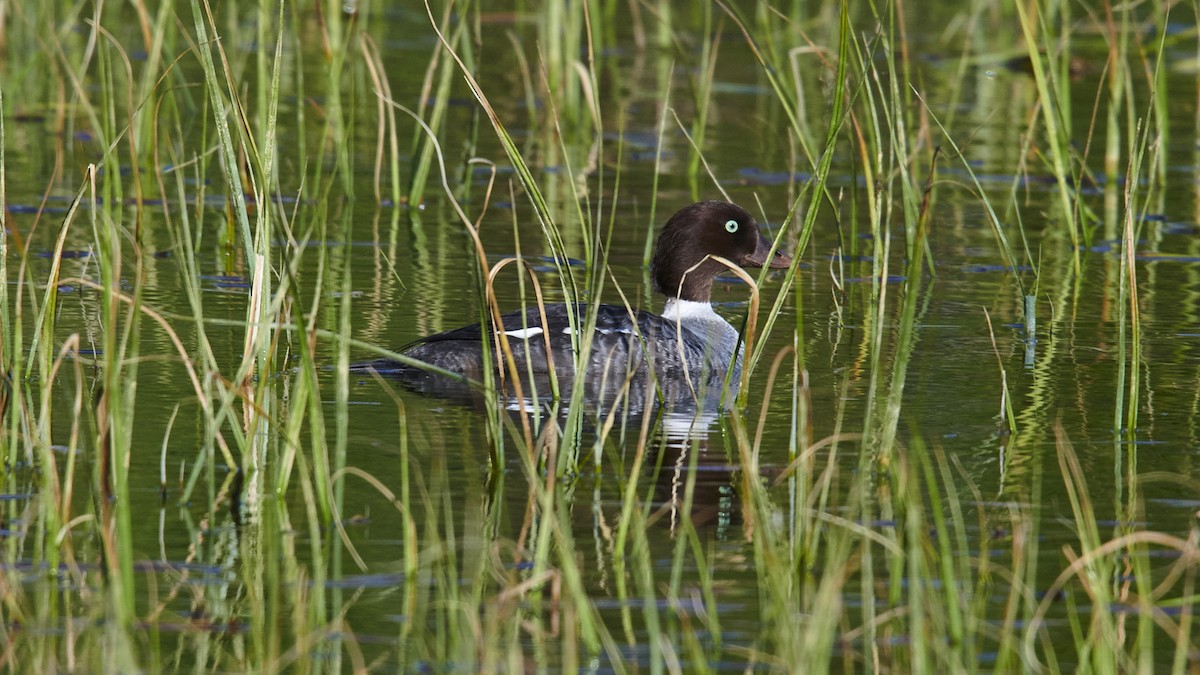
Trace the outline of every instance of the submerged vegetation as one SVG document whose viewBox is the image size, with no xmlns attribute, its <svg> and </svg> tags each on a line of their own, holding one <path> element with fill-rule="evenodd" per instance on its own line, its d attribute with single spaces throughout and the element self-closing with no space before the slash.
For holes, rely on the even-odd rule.
<svg viewBox="0 0 1200 675">
<path fill-rule="evenodd" d="M 8 671 L 650 671 L 1144 671 L 1200 668 L 1193 624 L 1200 496 L 1196 273 L 1197 163 L 1197 7 L 1175 3 L 882 3 L 648 2 L 440 3 L 142 3 L 0 3 L 0 325 L 1 585 L 0 666 Z M 416 395 L 383 378 L 359 379 L 347 365 L 439 328 L 553 300 L 651 306 L 644 266 L 658 222 L 684 202 L 723 195 L 746 206 L 796 259 L 787 272 L 729 281 L 723 310 L 745 329 L 744 386 L 722 414 L 660 409 L 627 396 L 597 409 L 577 386 L 503 394 L 522 379 L 505 343 L 487 356 L 500 366 L 466 405 Z"/>
</svg>

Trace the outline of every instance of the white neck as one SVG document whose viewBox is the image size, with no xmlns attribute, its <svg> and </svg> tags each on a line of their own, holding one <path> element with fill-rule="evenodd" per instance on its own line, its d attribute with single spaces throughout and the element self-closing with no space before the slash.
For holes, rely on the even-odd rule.
<svg viewBox="0 0 1200 675">
<path fill-rule="evenodd" d="M 687 322 L 694 321 L 725 321 L 713 309 L 709 302 L 692 301 L 669 297 L 666 302 L 662 316 L 666 319 L 673 321 Z"/>
</svg>

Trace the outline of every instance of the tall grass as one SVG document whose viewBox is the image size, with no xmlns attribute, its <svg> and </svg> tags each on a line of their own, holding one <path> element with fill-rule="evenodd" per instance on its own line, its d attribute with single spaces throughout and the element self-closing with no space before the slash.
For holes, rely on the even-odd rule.
<svg viewBox="0 0 1200 675">
<path fill-rule="evenodd" d="M 1 663 L 8 671 L 217 669 L 238 672 L 407 670 L 697 672 L 725 667 L 810 672 L 1022 670 L 1120 672 L 1193 667 L 1196 527 L 1157 532 L 1146 523 L 1147 495 L 1160 482 L 1195 491 L 1191 479 L 1143 472 L 1138 442 L 1152 381 L 1143 303 L 1154 284 L 1137 259 L 1147 214 L 1163 204 L 1166 36 L 1139 42 L 1136 7 L 1105 7 L 1104 101 L 1105 228 L 1122 242 L 1110 282 L 1113 382 L 1063 396 L 1051 386 L 1075 330 L 1092 213 L 1081 194 L 1098 107 L 1081 151 L 1069 62 L 1081 39 L 1071 7 L 1033 3 L 997 11 L 1023 36 L 1032 76 L 1028 134 L 1007 192 L 991 188 L 973 160 L 972 132 L 940 105 L 911 43 L 914 7 L 838 5 L 835 21 L 805 22 L 805 8 L 721 3 L 693 12 L 661 2 L 636 6 L 653 39 L 635 48 L 660 81 L 648 218 L 629 218 L 638 172 L 626 136 L 633 116 L 612 108 L 638 80 L 603 55 L 627 34 L 613 5 L 591 1 L 520 8 L 510 40 L 482 28 L 501 18 L 470 2 L 425 8 L 430 51 L 414 91 L 402 90 L 377 17 L 344 15 L 338 3 L 235 7 L 194 0 L 182 8 L 71 6 L 54 3 L 0 9 L 0 38 L 29 49 L 0 81 L 0 223 L 0 453 L 4 458 Z M 356 289 L 398 282 L 404 225 L 422 261 L 450 259 L 429 242 L 432 227 L 474 278 L 479 322 L 494 319 L 513 276 L 522 302 L 543 308 L 549 295 L 593 304 L 572 333 L 586 355 L 599 302 L 637 304 L 609 257 L 620 239 L 652 242 L 660 194 L 726 191 L 757 203 L 797 262 L 782 275 L 750 277 L 741 396 L 731 411 L 682 419 L 651 398 L 589 410 L 584 383 L 528 392 L 505 334 L 487 348 L 482 412 L 443 411 L 485 426 L 445 424 L 438 442 L 421 421 L 434 404 L 373 378 L 395 427 L 361 430 L 349 365 L 362 352 L 397 355 L 357 337 Z M 1000 455 L 985 473 L 933 432 L 916 402 L 947 263 L 932 254 L 959 186 L 945 167 L 963 168 L 968 203 L 991 231 L 1007 281 L 977 321 L 992 346 L 976 380 L 1003 404 L 992 420 L 1003 434 L 980 442 Z M 779 193 L 728 185 L 733 168 L 711 153 L 720 138 L 722 64 L 740 55 L 753 67 L 801 177 Z M 40 189 L 40 209 L 12 210 L 14 100 L 54 108 L 55 164 L 36 183 L 20 176 L 22 206 Z M 827 223 L 847 218 L 867 259 L 847 261 L 837 288 L 837 328 L 823 346 L 811 278 L 826 271 Z M 1075 447 L 1059 410 L 1094 394 L 1112 414 L 1111 472 Z M 1025 231 L 1039 218 L 1015 197 L 1027 153 L 1051 175 L 1046 232 Z M 1028 339 L 1037 336 L 1036 302 L 1051 304 L 1044 344 L 1028 341 L 1025 373 L 1006 367 L 1003 325 L 1024 312 Z M 246 285 L 232 311 L 203 286 L 213 266 Z M 162 372 L 185 383 L 164 422 L 147 403 Z M 162 306 L 155 252 L 166 249 L 178 278 L 180 306 Z M 510 201 L 515 255 L 495 256 L 494 213 Z M 522 253 L 528 213 L 554 273 L 539 273 Z M 489 130 L 455 127 L 452 100 L 466 93 Z M 357 262 L 362 212 L 374 208 L 372 271 Z M 490 60 L 517 48 L 522 68 L 507 80 L 488 79 Z M 87 162 L 67 144 L 75 127 L 95 136 Z M 144 508 L 147 489 L 162 495 L 157 532 Z M 392 450 L 355 452 L 365 433 Z M 964 51 L 955 71 L 961 78 L 981 56 Z M 61 73 L 61 93 L 29 72 Z M 359 534 L 365 522 L 385 532 L 386 545 Z M 984 3 L 971 3 L 963 26 L 986 14 Z M 502 386 L 515 389 L 518 410 L 506 411 Z M 533 101 L 521 120 L 506 98 Z M 491 171 L 482 188 L 470 184 L 477 167 Z M 144 484 L 151 453 L 158 485 Z"/>
</svg>

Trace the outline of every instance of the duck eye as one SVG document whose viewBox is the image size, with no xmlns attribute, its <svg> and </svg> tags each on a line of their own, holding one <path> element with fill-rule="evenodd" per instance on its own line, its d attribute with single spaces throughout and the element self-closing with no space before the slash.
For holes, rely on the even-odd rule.
<svg viewBox="0 0 1200 675">
<path fill-rule="evenodd" d="M 725 229 L 730 233 L 735 233 L 739 230 L 739 225 L 738 221 L 730 219 L 725 224 Z"/>
</svg>

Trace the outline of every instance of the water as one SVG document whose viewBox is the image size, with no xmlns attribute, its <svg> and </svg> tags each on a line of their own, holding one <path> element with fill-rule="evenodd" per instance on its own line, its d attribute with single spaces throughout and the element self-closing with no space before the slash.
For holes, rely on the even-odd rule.
<svg viewBox="0 0 1200 675">
<path fill-rule="evenodd" d="M 839 146 L 823 211 L 750 386 L 748 428 L 755 434 L 773 355 L 796 343 L 809 380 L 812 441 L 842 432 L 837 458 L 819 451 L 816 468 L 837 467 L 834 502 L 843 506 L 860 465 L 855 434 L 884 421 L 886 388 L 904 376 L 896 439 L 903 454 L 930 447 L 946 458 L 971 553 L 1005 563 L 1014 548 L 1014 510 L 1037 522 L 1037 593 L 1045 592 L 1079 547 L 1054 432 L 1058 424 L 1078 459 L 1103 540 L 1135 527 L 1186 539 L 1200 501 L 1196 486 L 1199 263 L 1194 74 L 1179 67 L 1195 45 L 1168 50 L 1165 86 L 1174 93 L 1162 135 L 1166 187 L 1139 220 L 1137 272 L 1142 360 L 1121 371 L 1118 347 L 1121 188 L 1100 178 L 1080 198 L 1103 219 L 1077 249 L 1058 220 L 1058 188 L 1040 155 L 1022 150 L 1037 91 L 1031 76 L 1005 66 L 1018 26 L 986 21 L 965 69 L 941 37 L 959 10 L 948 2 L 928 17 L 909 15 L 912 76 L 930 109 L 916 112 L 915 143 L 948 147 L 930 113 L 947 125 L 998 212 L 1019 260 L 1011 271 L 961 160 L 939 158 L 929 242 L 933 272 L 907 267 L 898 210 L 888 256 L 869 238 L 867 182 L 898 191 L 900 183 L 864 174 L 851 135 Z M 383 670 L 473 670 L 472 632 L 513 637 L 527 658 L 557 668 L 570 658 L 537 651 L 542 630 L 569 644 L 575 614 L 554 604 L 569 580 L 553 578 L 555 591 L 539 599 L 503 593 L 543 571 L 531 556 L 545 523 L 533 517 L 529 472 L 542 481 L 551 470 L 524 464 L 518 412 L 505 409 L 496 439 L 480 404 L 433 398 L 353 375 L 345 407 L 336 405 L 336 341 L 316 340 L 325 442 L 301 433 L 303 456 L 285 488 L 249 492 L 212 448 L 235 443 L 228 427 L 214 444 L 171 336 L 143 317 L 130 485 L 139 618 L 159 627 L 163 662 L 245 668 L 273 625 L 287 649 L 304 643 L 311 669 L 342 669 L 357 660 Z M 771 594 L 753 538 L 766 524 L 744 509 L 751 483 L 772 483 L 791 463 L 795 443 L 788 362 L 769 400 L 754 473 L 736 451 L 736 430 L 726 414 L 627 416 L 588 408 L 577 436 L 557 437 L 552 422 L 570 411 L 550 410 L 533 429 L 568 467 L 555 494 L 567 533 L 584 590 L 626 661 L 645 667 L 663 657 L 648 636 L 664 629 L 687 671 L 701 653 L 712 670 L 781 667 L 759 657 Z M 658 147 L 665 93 L 684 128 L 705 108 L 704 156 L 718 183 L 774 233 L 810 171 L 787 136 L 787 121 L 751 49 L 730 21 L 723 21 L 708 107 L 696 106 L 692 89 L 702 81 L 702 16 L 678 16 L 679 51 L 636 47 L 637 24 L 615 21 L 597 58 L 603 135 L 577 110 L 564 110 L 558 129 L 547 122 L 550 100 L 535 91 L 530 109 L 508 30 L 537 67 L 538 13 L 485 12 L 478 80 L 535 172 L 573 259 L 588 259 L 576 197 L 602 227 L 612 222 L 604 300 L 661 310 L 642 263 L 646 244 L 673 209 L 720 193 L 703 171 L 690 177 L 691 143 L 669 113 Z M 319 329 L 337 330 L 342 275 L 350 275 L 348 306 L 354 339 L 388 348 L 478 319 L 474 246 L 433 177 L 421 205 L 375 199 L 376 107 L 362 62 L 348 66 L 349 175 L 333 177 L 327 198 L 302 171 L 339 161 L 320 139 L 330 102 L 311 73 L 322 72 L 315 17 L 299 9 L 289 26 L 304 42 L 289 42 L 280 124 L 281 214 L 310 246 L 297 270 L 303 300 L 290 310 Z M 227 379 L 241 360 L 250 279 L 239 246 L 225 247 L 217 230 L 227 211 L 216 166 L 202 181 L 184 181 L 187 202 L 206 216 L 194 251 L 184 251 L 166 223 L 183 215 L 174 189 L 144 212 L 144 304 L 165 315 L 191 358 L 200 352 L 183 282 L 197 273 L 212 356 Z M 101 153 L 84 116 L 71 116 L 69 136 L 53 136 L 52 101 L 27 78 L 44 61 L 12 53 L 5 93 L 8 223 L 30 241 L 29 280 L 46 280 L 57 229 L 83 166 Z M 549 301 L 563 298 L 545 236 L 485 118 L 456 77 L 440 138 L 455 186 L 471 184 L 464 207 L 479 226 L 489 264 L 518 253 L 531 261 Z M 414 106 L 434 40 L 420 7 L 385 11 L 363 25 L 378 46 L 395 100 Z M 338 527 L 311 524 L 307 510 L 319 455 L 334 456 L 342 413 L 347 467 Z M 57 323 L 58 340 L 77 332 L 83 350 L 98 350 L 101 292 L 67 281 Z M 1102 67 L 1102 38 L 1079 37 L 1079 53 L 1100 55 L 1071 83 L 1074 151 L 1081 152 Z M 76 220 L 67 236 L 62 277 L 96 278 L 94 237 L 86 220 Z M 631 484 L 647 519 L 639 559 L 623 559 L 613 550 Z M 807 64 L 805 118 L 819 139 L 828 121 L 831 72 Z M 21 511 L 37 488 L 27 464 L 9 457 L 13 500 L 5 529 L 20 532 L 34 517 Z M 908 362 L 896 364 L 906 278 L 923 274 Z M 64 573 L 66 587 L 100 573 L 96 533 L 76 527 L 78 573 Z M 1051 640 L 1069 636 L 1068 616 L 1091 606 L 1076 586 L 1048 608 Z M 297 381 L 294 359 L 275 368 L 277 430 L 286 426 Z M 748 291 L 738 281 L 722 281 L 716 292 L 719 311 L 739 325 Z M 866 599 L 854 569 L 841 596 L 847 630 L 860 624 Z M 1141 388 L 1136 430 L 1126 430 L 1116 398 L 1136 370 Z M 250 29 L 228 16 L 226 46 L 237 60 L 256 58 Z M 795 516 L 797 487 L 784 479 L 769 492 L 781 523 Z M 1039 304 L 1036 343 L 1027 342 L 1018 277 Z M 5 560 L 33 593 L 38 576 L 33 556 L 9 553 Z M 497 286 L 501 308 L 517 308 L 522 294 L 511 267 Z M 832 657 L 853 670 L 867 647 L 856 633 Z M 56 386 L 58 428 L 69 428 L 75 387 Z M 265 443 L 264 467 L 295 461 L 285 439 Z M 860 526 L 889 537 L 906 524 L 880 511 Z M 890 569 L 876 568 L 875 613 L 889 609 Z M 836 49 L 836 22 L 811 22 L 813 40 Z M 176 142 L 179 161 L 201 152 L 193 126 Z M 98 397 L 93 366 L 80 357 L 86 406 Z M 484 209 L 491 171 L 461 164 L 470 155 L 497 163 L 494 188 Z M 606 652 L 582 656 L 584 667 L 606 672 L 615 662 Z M 763 285 L 764 308 L 779 294 L 783 275 L 773 273 Z M 1175 561 L 1168 546 L 1150 565 L 1159 581 Z M 311 81 L 303 99 L 288 95 L 301 68 Z M 418 580 L 405 575 L 405 555 L 416 553 L 423 568 Z M 884 654 L 913 638 L 880 632 Z M 1018 431 L 1010 434 L 1002 410 L 1006 385 Z M 323 594 L 328 618 L 303 624 Z M 405 649 L 400 635 L 411 626 L 426 638 Z M 97 449 L 84 444 L 76 460 L 93 467 Z M 411 497 L 399 506 L 405 455 Z M 401 117 L 400 148 L 409 148 L 412 125 Z M 816 562 L 804 584 L 835 573 Z M 261 625 L 246 609 L 264 606 L 274 613 Z M 49 183 L 51 196 L 39 222 L 33 215 Z M 189 59 L 178 67 L 185 78 L 201 78 Z M 975 666 L 987 668 L 995 653 L 981 648 Z M 678 587 L 684 603 L 669 605 L 666 587 Z M 879 492 L 900 490 L 880 471 Z M 300 335 L 280 334 L 294 355 Z M 196 467 L 196 488 L 178 504 Z M 999 607 L 1010 589 L 992 586 Z M 872 282 L 885 261 L 888 283 Z M 652 613 L 673 624 L 648 627 Z M 409 517 L 421 540 L 406 539 Z M 1140 89 L 1136 115 L 1149 103 Z"/>
</svg>

